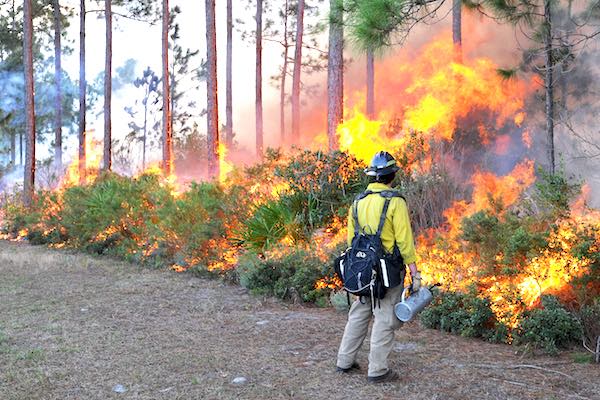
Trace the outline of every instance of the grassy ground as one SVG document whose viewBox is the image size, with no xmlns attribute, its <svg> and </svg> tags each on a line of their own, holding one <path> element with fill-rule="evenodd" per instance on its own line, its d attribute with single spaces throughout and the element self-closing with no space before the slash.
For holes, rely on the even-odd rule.
<svg viewBox="0 0 600 400">
<path fill-rule="evenodd" d="M 143 269 L 119 262 L 66 252 L 0 241 L 0 400 L 53 399 L 271 399 L 361 399 L 600 399 L 600 366 L 586 363 L 588 356 L 567 352 L 559 358 L 519 356 L 513 347 L 460 338 L 421 328 L 417 323 L 408 324 L 397 332 L 397 344 L 391 359 L 392 367 L 403 373 L 403 379 L 396 384 L 366 385 L 365 375 L 338 376 L 333 372 L 337 347 L 345 322 L 345 315 L 330 309 L 307 308 L 249 296 L 243 289 L 211 280 L 202 280 L 189 275 Z M 366 342 L 358 362 L 366 368 L 368 346 Z M 125 393 L 114 393 L 113 388 L 119 384 L 127 388 Z M 232 384 L 236 377 L 247 378 L 246 384 Z"/>
</svg>

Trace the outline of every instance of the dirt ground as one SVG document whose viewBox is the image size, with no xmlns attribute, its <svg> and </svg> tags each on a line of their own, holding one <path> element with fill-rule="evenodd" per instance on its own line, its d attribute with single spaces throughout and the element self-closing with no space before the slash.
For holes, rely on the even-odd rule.
<svg viewBox="0 0 600 400">
<path fill-rule="evenodd" d="M 600 365 L 576 363 L 574 353 L 566 353 L 557 358 L 518 355 L 513 347 L 457 337 L 422 328 L 415 321 L 398 330 L 390 365 L 403 374 L 402 380 L 393 384 L 367 385 L 365 372 L 342 377 L 334 372 L 336 350 L 345 322 L 345 314 L 331 309 L 309 308 L 251 296 L 244 289 L 214 280 L 203 280 L 186 274 L 144 269 L 127 264 L 80 254 L 0 241 L 0 400 L 65 399 L 439 399 L 600 399 Z M 358 360 L 366 371 L 368 346 L 366 342 Z"/>
</svg>

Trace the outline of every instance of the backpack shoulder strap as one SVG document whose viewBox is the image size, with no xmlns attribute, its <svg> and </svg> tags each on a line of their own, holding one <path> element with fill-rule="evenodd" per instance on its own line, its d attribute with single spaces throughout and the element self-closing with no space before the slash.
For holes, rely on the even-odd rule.
<svg viewBox="0 0 600 400">
<path fill-rule="evenodd" d="M 358 234 L 361 228 L 360 227 L 358 219 L 358 202 L 368 196 L 377 192 L 375 192 L 368 190 L 363 192 L 356 196 L 354 202 L 353 201 L 352 211 L 354 222 L 354 232 L 355 236 Z"/>
<path fill-rule="evenodd" d="M 359 232 L 360 228 L 358 218 L 358 199 L 357 199 L 353 202 L 352 211 L 354 223 L 354 236 L 357 236 Z"/>
<path fill-rule="evenodd" d="M 382 231 L 383 226 L 385 222 L 385 220 L 389 206 L 389 205 L 391 198 L 386 197 L 385 200 L 377 231 L 376 235 L 379 239 L 380 238 Z"/>
<path fill-rule="evenodd" d="M 398 191 L 396 190 L 386 190 L 384 191 L 379 192 L 379 193 L 381 196 L 387 199 L 391 199 L 392 198 L 397 197 L 401 198 L 405 200 L 404 196 Z"/>
<path fill-rule="evenodd" d="M 366 197 L 372 194 L 377 193 L 370 190 L 367 190 L 359 194 L 355 197 L 355 201 L 357 201 L 361 200 Z"/>
</svg>

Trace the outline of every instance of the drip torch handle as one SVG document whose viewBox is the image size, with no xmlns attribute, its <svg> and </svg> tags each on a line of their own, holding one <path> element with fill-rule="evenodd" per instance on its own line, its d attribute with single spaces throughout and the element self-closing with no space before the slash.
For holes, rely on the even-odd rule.
<svg viewBox="0 0 600 400">
<path fill-rule="evenodd" d="M 407 286 L 406 288 L 405 286 L 402 292 L 401 298 L 401 302 L 404 302 L 405 301 L 407 292 L 410 290 L 410 286 Z"/>
</svg>

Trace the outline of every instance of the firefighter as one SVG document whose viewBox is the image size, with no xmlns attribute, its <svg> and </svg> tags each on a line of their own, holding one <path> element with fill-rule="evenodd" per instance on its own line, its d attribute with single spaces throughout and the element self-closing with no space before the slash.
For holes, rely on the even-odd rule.
<svg viewBox="0 0 600 400">
<path fill-rule="evenodd" d="M 394 306 L 400 301 L 406 264 L 410 269 L 413 292 L 421 287 L 421 277 L 416 265 L 416 254 L 407 205 L 402 196 L 394 196 L 390 201 L 381 234 L 381 240 L 385 253 L 390 256 L 399 251 L 399 266 L 396 270 L 401 276 L 399 285 L 388 289 L 383 299 L 377 300 L 377 306 L 373 306 L 371 298 L 362 297 L 354 301 L 349 310 L 347 322 L 338 352 L 337 363 L 337 372 L 344 374 L 361 369 L 356 361 L 357 354 L 367 334 L 368 326 L 372 316 L 374 320 L 371 336 L 368 369 L 368 382 L 373 383 L 388 382 L 398 379 L 398 374 L 388 367 L 388 357 L 392 349 L 394 340 L 394 331 L 400 327 L 401 323 L 394 314 Z M 376 192 L 392 191 L 392 182 L 399 169 L 394 158 L 388 152 L 380 151 L 373 158 L 365 172 L 369 179 L 367 190 L 375 193 L 364 197 L 358 201 L 357 210 L 358 221 L 361 228 L 367 228 L 374 232 L 379 223 L 385 198 Z M 354 236 L 354 220 L 351 206 L 348 221 L 348 244 L 350 245 Z"/>
</svg>

